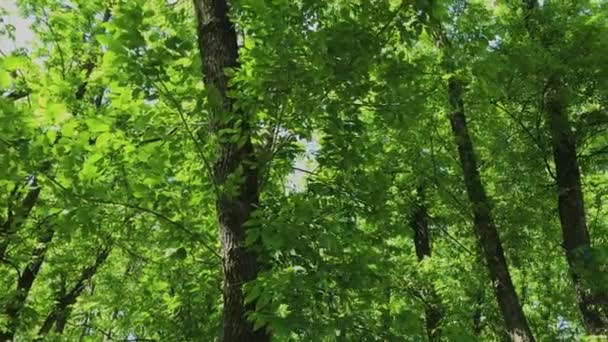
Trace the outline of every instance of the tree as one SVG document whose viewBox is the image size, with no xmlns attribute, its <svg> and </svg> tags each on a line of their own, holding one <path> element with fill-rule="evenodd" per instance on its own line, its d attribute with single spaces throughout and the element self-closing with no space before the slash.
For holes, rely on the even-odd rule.
<svg viewBox="0 0 608 342">
<path fill-rule="evenodd" d="M 551 145 L 555 167 L 556 189 L 558 200 L 558 209 L 563 238 L 563 245 L 568 262 L 570 274 L 577 293 L 578 303 L 586 329 L 591 334 L 605 334 L 608 330 L 608 292 L 601 286 L 594 285 L 593 274 L 599 270 L 594 256 L 588 231 L 575 136 L 568 112 L 570 100 L 563 72 L 557 68 L 550 71 L 545 81 L 542 105 L 551 139 Z M 542 12 L 552 10 L 540 9 L 537 1 L 528 1 L 526 7 L 527 14 L 525 24 L 533 40 L 537 41 L 548 54 L 552 54 L 553 43 L 561 28 L 552 29 L 558 32 L 552 32 Z M 588 30 L 592 28 L 583 28 Z"/>
<path fill-rule="evenodd" d="M 453 61 L 447 60 L 444 63 L 445 72 L 449 75 L 455 73 L 447 78 L 447 94 L 451 112 L 449 118 L 453 134 L 458 150 L 459 158 L 462 168 L 464 181 L 474 219 L 474 226 L 484 259 L 489 271 L 496 299 L 499 305 L 509 338 L 514 341 L 535 341 L 525 316 L 519 299 L 512 281 L 500 238 L 492 214 L 490 201 L 482 184 L 472 141 L 469 131 L 465 112 L 464 99 L 465 85 L 461 75 L 457 74 Z M 430 28 L 434 31 L 436 42 L 448 55 L 455 53 L 454 48 L 447 35 L 436 18 L 431 15 L 432 21 Z"/>
<path fill-rule="evenodd" d="M 423 341 L 578 340 L 602 333 L 608 268 L 607 173 L 608 6 L 602 1 L 545 0 L 528 8 L 528 2 L 357 0 L 194 0 L 9 0 L 7 11 L 0 11 L 0 335 L 0 340 L 97 341 L 243 341 Z"/>
<path fill-rule="evenodd" d="M 196 0 L 195 5 L 198 28 L 198 40 L 202 63 L 204 78 L 212 113 L 209 126 L 212 133 L 218 136 L 219 154 L 213 166 L 213 182 L 218 188 L 216 207 L 223 253 L 223 324 L 222 341 L 265 341 L 270 339 L 263 329 L 254 329 L 252 323 L 246 320 L 246 311 L 254 308 L 254 302 L 246 306 L 242 287 L 244 283 L 254 280 L 260 268 L 259 257 L 245 246 L 246 232 L 246 225 L 259 202 L 259 171 L 252 142 L 250 137 L 252 126 L 248 115 L 237 110 L 228 96 L 229 90 L 229 80 L 225 73 L 225 69 L 238 67 L 238 51 L 236 31 L 228 16 L 228 4 L 223 0 Z"/>
<path fill-rule="evenodd" d="M 425 257 L 430 259 L 432 250 L 429 223 L 429 217 L 424 198 L 424 188 L 420 186 L 417 190 L 418 199 L 411 220 L 411 226 L 414 231 L 414 240 L 416 255 L 419 261 L 423 261 Z M 428 300 L 425 304 L 425 315 L 427 334 L 429 341 L 439 341 L 441 337 L 441 328 L 440 326 L 443 315 L 440 300 L 432 283 L 427 290 L 427 296 Z"/>
</svg>

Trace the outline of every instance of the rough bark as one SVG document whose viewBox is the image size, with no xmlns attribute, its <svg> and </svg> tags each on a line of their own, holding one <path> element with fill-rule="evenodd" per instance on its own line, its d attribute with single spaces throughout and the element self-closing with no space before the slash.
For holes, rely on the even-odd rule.
<svg viewBox="0 0 608 342">
<path fill-rule="evenodd" d="M 259 263 L 256 253 L 244 247 L 246 229 L 244 225 L 259 202 L 258 175 L 253 147 L 250 136 L 248 118 L 242 111 L 234 110 L 232 102 L 228 95 L 228 79 L 224 72 L 227 67 L 234 68 L 238 66 L 238 49 L 235 28 L 228 18 L 228 5 L 225 0 L 194 0 L 197 22 L 199 48 L 202 60 L 203 77 L 212 109 L 210 128 L 211 133 L 220 137 L 219 156 L 213 167 L 213 177 L 218 191 L 216 205 L 222 249 L 224 278 L 223 285 L 223 317 L 222 340 L 226 342 L 239 341 L 269 341 L 269 336 L 264 329 L 253 330 L 253 324 L 246 319 L 246 312 L 254 309 L 254 303 L 244 304 L 243 284 L 255 279 L 259 270 Z M 240 143 L 238 145 L 219 135 L 224 128 L 238 131 Z M 227 191 L 228 187 L 234 190 Z"/>
<path fill-rule="evenodd" d="M 416 253 L 418 261 L 422 261 L 425 257 L 431 257 L 432 250 L 429 227 L 429 214 L 425 202 L 423 189 L 419 188 L 417 191 L 418 194 L 413 214 L 411 218 L 411 226 L 414 232 L 414 241 Z M 442 332 L 440 324 L 443 318 L 443 312 L 440 299 L 432 282 L 424 290 L 426 299 L 425 308 L 425 321 L 428 340 L 432 342 L 440 341 Z"/>
<path fill-rule="evenodd" d="M 590 286 L 592 282 L 585 277 L 594 276 L 594 264 L 589 235 L 587 227 L 580 173 L 577 158 L 575 139 L 566 109 L 566 105 L 559 80 L 556 78 L 550 81 L 544 104 L 546 118 L 551 134 L 551 142 L 556 171 L 558 206 L 559 216 L 562 230 L 563 244 L 569 266 L 571 277 L 577 293 L 578 305 L 582 315 L 586 331 L 591 334 L 608 334 L 608 293 L 602 293 L 600 289 Z"/>
<path fill-rule="evenodd" d="M 448 93 L 452 112 L 450 116 L 452 131 L 458 148 L 459 158 L 463 171 L 465 186 L 472 209 L 474 218 L 474 226 L 478 241 L 484 255 L 485 262 L 489 270 L 496 298 L 505 323 L 507 332 L 513 341 L 535 341 L 528 324 L 512 282 L 500 239 L 492 216 L 490 203 L 480 178 L 472 142 L 469 133 L 466 120 L 463 98 L 463 87 L 460 81 L 453 76 L 448 83 Z"/>
<path fill-rule="evenodd" d="M 412 218 L 411 226 L 414 231 L 414 241 L 416 253 L 418 261 L 422 261 L 425 257 L 431 257 L 431 249 L 430 234 L 428 224 L 428 212 L 422 197 L 421 190 L 418 190 L 418 198 Z"/>
<path fill-rule="evenodd" d="M 5 308 L 3 313 L 6 315 L 8 322 L 6 331 L 0 333 L 0 341 L 12 341 L 19 325 L 19 320 L 21 312 L 24 306 L 30 290 L 44 261 L 45 256 L 55 231 L 52 227 L 47 227 L 38 240 L 38 245 L 32 253 L 30 260 L 25 268 L 19 276 L 16 289 Z"/>
<path fill-rule="evenodd" d="M 543 102 L 543 108 L 546 122 L 550 132 L 552 149 L 556 172 L 558 207 L 563 243 L 571 277 L 577 294 L 578 306 L 582 316 L 586 331 L 591 334 L 608 334 L 608 293 L 600 286 L 593 286 L 591 278 L 599 271 L 593 257 L 591 244 L 587 226 L 580 170 L 577 159 L 576 140 L 568 114 L 568 109 L 566 89 L 558 72 L 550 75 L 546 85 Z M 551 44 L 538 35 L 538 26 L 542 25 L 535 16 L 535 11 L 540 10 L 536 0 L 527 0 L 523 2 L 527 12 L 525 25 L 531 37 L 538 40 L 540 45 L 548 51 Z"/>
</svg>

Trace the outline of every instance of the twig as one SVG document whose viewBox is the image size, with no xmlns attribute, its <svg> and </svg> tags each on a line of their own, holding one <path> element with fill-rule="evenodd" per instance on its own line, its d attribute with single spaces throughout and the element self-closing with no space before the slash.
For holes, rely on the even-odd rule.
<svg viewBox="0 0 608 342">
<path fill-rule="evenodd" d="M 541 144 L 534 135 L 524 123 L 512 113 L 495 101 L 490 101 L 491 104 L 505 113 L 520 126 L 523 130 L 530 138 L 535 145 L 539 149 L 542 158 L 545 164 L 546 169 L 549 174 L 554 180 L 558 178 L 556 176 L 551 169 L 550 165 L 548 161 L 545 157 L 545 152 Z"/>
<path fill-rule="evenodd" d="M 190 138 L 193 142 L 196 148 L 198 153 L 202 160 L 210 180 L 213 185 L 216 194 L 219 194 L 219 189 L 215 179 L 211 164 L 207 157 L 205 156 L 204 152 L 200 146 L 199 142 L 190 128 L 185 117 L 185 113 L 184 113 L 180 103 L 179 103 L 168 89 L 164 82 L 160 78 L 160 83 L 165 91 L 163 92 L 157 86 L 157 89 L 161 95 L 165 94 L 165 95 L 173 104 Z M 152 81 L 153 85 L 157 82 Z"/>
<path fill-rule="evenodd" d="M 89 197 L 76 194 L 70 191 L 58 182 L 51 176 L 44 174 L 47 179 L 64 191 L 85 201 L 93 203 L 115 206 L 118 206 L 133 209 L 156 216 L 158 218 L 165 221 L 196 238 L 198 242 L 220 260 L 224 259 L 212 248 L 204 241 L 202 240 L 200 235 L 192 231 L 180 223 L 171 219 L 164 214 L 156 211 L 152 209 L 132 204 Z"/>
</svg>

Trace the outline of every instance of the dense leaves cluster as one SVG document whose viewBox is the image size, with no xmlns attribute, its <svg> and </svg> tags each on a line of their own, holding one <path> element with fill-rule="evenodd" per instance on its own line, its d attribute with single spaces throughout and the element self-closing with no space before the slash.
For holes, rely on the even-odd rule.
<svg viewBox="0 0 608 342">
<path fill-rule="evenodd" d="M 191 0 L 18 0 L 20 15 L 31 19 L 36 39 L 28 48 L 1 52 L 0 66 L 0 341 L 58 340 L 73 341 L 211 341 L 221 336 L 231 251 L 218 237 L 218 217 L 222 226 L 223 199 L 235 197 L 256 176 L 259 199 L 241 227 L 247 234 L 239 243 L 259 265 L 253 280 L 241 285 L 250 329 L 264 331 L 275 341 L 421 341 L 532 340 L 516 326 L 517 312 L 511 318 L 498 293 L 508 277 L 524 323 L 538 341 L 569 340 L 608 333 L 608 3 L 600 0 L 491 1 L 471 0 L 231 0 L 229 19 L 236 29 L 239 63 L 223 71 L 228 79 L 226 92 L 211 81 L 204 35 L 213 32 L 216 22 L 199 23 Z M 224 174 L 222 167 L 250 145 L 255 154 Z M 503 251 L 507 278 L 497 273 Z M 492 229 L 498 232 L 498 248 L 490 248 Z M 14 28 L 2 26 L 0 33 L 11 37 Z M 195 0 L 198 5 L 225 1 Z"/>
</svg>

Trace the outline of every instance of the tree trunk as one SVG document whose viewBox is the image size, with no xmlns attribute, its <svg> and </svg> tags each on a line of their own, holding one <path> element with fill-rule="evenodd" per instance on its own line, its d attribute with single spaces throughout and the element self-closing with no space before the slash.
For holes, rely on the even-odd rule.
<svg viewBox="0 0 608 342">
<path fill-rule="evenodd" d="M 243 224 L 249 219 L 259 200 L 258 175 L 254 150 L 251 140 L 249 123 L 247 115 L 241 111 L 235 111 L 228 95 L 228 79 L 224 72 L 225 68 L 234 68 L 238 66 L 238 48 L 235 28 L 228 18 L 228 6 L 225 0 L 194 0 L 198 27 L 198 40 L 202 63 L 203 76 L 211 108 L 210 132 L 219 138 L 219 156 L 213 167 L 213 178 L 217 191 L 216 207 L 222 248 L 224 277 L 223 286 L 223 317 L 222 338 L 223 342 L 250 341 L 267 341 L 271 339 L 264 329 L 253 330 L 253 324 L 246 319 L 246 312 L 255 309 L 255 303 L 245 304 L 242 285 L 255 279 L 259 270 L 258 256 L 252 251 L 245 248 L 246 229 Z M 238 131 L 238 143 L 219 135 L 227 129 Z"/>
<path fill-rule="evenodd" d="M 543 108 L 551 136 L 551 142 L 556 172 L 558 207 L 563 239 L 563 245 L 569 266 L 569 270 L 577 295 L 578 306 L 581 312 L 586 331 L 591 334 L 608 334 L 608 293 L 600 287 L 594 286 L 591 279 L 599 270 L 592 254 L 590 239 L 587 227 L 580 171 L 578 164 L 576 149 L 576 141 L 568 115 L 565 87 L 559 74 L 555 74 L 549 76 L 544 96 Z M 549 50 L 549 44 L 537 35 L 534 25 L 542 25 L 533 15 L 539 8 L 537 0 L 527 0 L 524 4 L 528 13 L 525 24 L 528 31 L 531 36 L 538 39 L 543 48 Z"/>
<path fill-rule="evenodd" d="M 608 333 L 608 295 L 593 287 L 590 280 L 584 278 L 592 276 L 598 271 L 593 259 L 590 240 L 587 228 L 580 172 L 577 159 L 575 139 L 572 132 L 559 80 L 553 79 L 549 85 L 545 100 L 546 119 L 550 130 L 552 147 L 556 171 L 558 206 L 560 220 L 562 229 L 563 243 L 573 282 L 577 293 L 578 305 L 582 315 L 586 331 L 591 334 L 603 334 Z"/>
<path fill-rule="evenodd" d="M 416 253 L 418 261 L 422 261 L 425 257 L 431 257 L 432 250 L 430 238 L 429 223 L 429 217 L 424 198 L 424 189 L 421 187 L 417 189 L 417 201 L 414 212 L 411 219 L 411 226 L 414 231 L 414 241 Z M 441 302 L 434 286 L 431 282 L 424 290 L 427 299 L 425 305 L 425 321 L 428 340 L 432 342 L 437 342 L 441 340 L 441 329 L 440 325 L 443 317 L 443 312 Z"/>
<path fill-rule="evenodd" d="M 494 290 L 505 324 L 508 334 L 513 341 L 535 341 L 529 327 L 511 279 L 499 236 L 491 214 L 491 206 L 481 181 L 473 148 L 466 121 L 462 96 L 463 86 L 455 77 L 451 77 L 448 84 L 448 93 L 452 112 L 450 118 L 452 130 L 458 149 L 460 162 L 462 167 L 467 194 L 471 204 L 474 217 L 474 228 L 490 274 Z"/>
<path fill-rule="evenodd" d="M 0 341 L 12 341 L 19 325 L 19 320 L 21 312 L 24 306 L 30 290 L 44 261 L 45 256 L 55 231 L 52 227 L 47 227 L 38 240 L 38 245 L 32 253 L 30 260 L 19 277 L 17 283 L 17 288 L 4 309 L 4 313 L 7 318 L 7 330 L 0 333 Z"/>
</svg>

